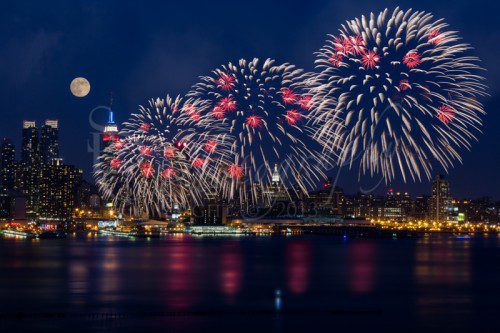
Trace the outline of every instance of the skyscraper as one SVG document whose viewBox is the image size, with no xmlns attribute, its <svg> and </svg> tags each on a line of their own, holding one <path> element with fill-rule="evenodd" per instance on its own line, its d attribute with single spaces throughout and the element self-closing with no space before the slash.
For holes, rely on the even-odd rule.
<svg viewBox="0 0 500 333">
<path fill-rule="evenodd" d="M 448 209 L 451 203 L 450 192 L 450 185 L 448 181 L 444 179 L 443 175 L 438 175 L 433 182 L 432 195 L 430 201 L 430 219 L 433 221 L 441 222 L 446 220 L 447 216 Z"/>
<path fill-rule="evenodd" d="M 11 141 L 5 138 L 2 143 L 1 147 L 0 167 L 0 176 L 1 188 L 8 190 L 12 190 L 14 188 L 15 164 L 15 148 Z"/>
<path fill-rule="evenodd" d="M 61 158 L 53 158 L 50 164 L 45 164 L 41 167 L 40 174 L 40 198 L 38 215 L 40 219 L 47 220 L 51 220 L 66 221 L 70 219 L 77 202 L 78 196 L 78 188 L 82 181 L 82 170 L 72 165 L 64 165 Z"/>
<path fill-rule="evenodd" d="M 22 139 L 22 143 L 21 162 L 25 165 L 29 165 L 37 164 L 39 155 L 39 140 L 38 129 L 35 121 L 27 121 L 23 121 Z"/>
<path fill-rule="evenodd" d="M 58 120 L 46 120 L 44 125 L 41 128 L 40 151 L 40 156 L 43 163 L 49 164 L 53 158 L 59 158 L 59 135 Z"/>
<path fill-rule="evenodd" d="M 109 115 L 108 122 L 105 126 L 104 128 L 103 137 L 104 147 L 108 146 L 111 143 L 117 140 L 118 140 L 118 129 L 117 125 L 114 121 L 114 116 L 113 112 L 110 108 L 109 111 Z"/>
<path fill-rule="evenodd" d="M 26 198 L 26 214 L 31 218 L 37 218 L 39 195 L 39 189 L 38 185 L 40 161 L 39 148 L 39 135 L 37 126 L 35 121 L 23 121 L 22 138 L 21 165 L 22 188 L 21 189 Z"/>
</svg>

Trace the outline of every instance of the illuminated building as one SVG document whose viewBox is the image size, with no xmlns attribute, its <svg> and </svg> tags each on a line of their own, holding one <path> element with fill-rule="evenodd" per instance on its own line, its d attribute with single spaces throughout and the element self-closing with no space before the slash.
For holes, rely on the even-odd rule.
<svg viewBox="0 0 500 333">
<path fill-rule="evenodd" d="M 429 206 L 430 197 L 427 195 L 421 195 L 423 196 L 416 197 L 414 201 L 413 202 L 412 209 L 410 215 L 413 219 L 420 220 L 425 220 L 428 218 Z"/>
<path fill-rule="evenodd" d="M 4 188 L 0 188 L 0 219 L 8 219 L 12 217 L 12 198 L 9 194 L 7 189 Z"/>
<path fill-rule="evenodd" d="M 339 187 L 333 186 L 331 178 L 328 178 L 321 186 L 321 188 L 315 191 L 309 193 L 306 205 L 306 211 L 309 213 L 313 213 L 323 215 L 341 215 L 342 213 L 343 192 Z"/>
<path fill-rule="evenodd" d="M 22 192 L 26 199 L 27 215 L 31 218 L 36 218 L 38 209 L 38 196 L 39 194 L 38 179 L 40 167 L 39 142 L 39 135 L 37 126 L 35 121 L 23 121 L 22 138 L 21 163 L 20 177 L 22 179 L 20 183 Z"/>
<path fill-rule="evenodd" d="M 15 183 L 15 166 L 16 168 L 15 159 L 15 148 L 9 139 L 4 139 L 2 143 L 1 149 L 0 170 L 0 176 L 1 188 L 5 189 L 10 190 L 14 189 Z"/>
<path fill-rule="evenodd" d="M 39 140 L 38 129 L 35 121 L 23 121 L 22 137 L 22 141 L 21 162 L 25 165 L 33 165 L 37 163 L 39 159 Z"/>
<path fill-rule="evenodd" d="M 114 121 L 114 116 L 113 112 L 110 108 L 109 111 L 109 116 L 108 121 L 104 128 L 103 135 L 103 142 L 105 147 L 109 145 L 113 142 L 118 140 L 118 127 L 116 123 Z"/>
<path fill-rule="evenodd" d="M 411 211 L 412 206 L 412 202 L 408 193 L 406 192 L 394 192 L 392 188 L 389 188 L 384 205 L 381 216 L 385 219 L 399 221 L 403 221 L 407 219 Z"/>
<path fill-rule="evenodd" d="M 59 157 L 59 135 L 58 120 L 46 120 L 44 125 L 41 127 L 40 150 L 40 155 L 42 163 L 50 163 L 52 159 Z"/>
<path fill-rule="evenodd" d="M 277 202 L 285 202 L 283 201 L 290 202 L 290 197 L 287 191 L 284 187 L 281 182 L 281 177 L 280 177 L 277 164 L 275 164 L 271 179 L 271 184 L 265 189 L 264 194 L 264 198 L 266 199 L 265 206 L 269 207 L 273 206 Z"/>
<path fill-rule="evenodd" d="M 82 180 L 82 170 L 72 165 L 64 165 L 61 159 L 54 158 L 50 164 L 45 164 L 41 167 L 40 176 L 40 192 L 39 215 L 39 219 L 44 220 L 66 221 L 70 219 L 76 206 L 78 189 Z"/>
<path fill-rule="evenodd" d="M 209 226 L 222 225 L 226 224 L 227 214 L 227 206 L 222 204 L 214 203 L 208 203 L 202 206 L 195 207 L 194 212 L 194 225 L 201 226 Z"/>
<path fill-rule="evenodd" d="M 429 216 L 432 221 L 442 222 L 447 220 L 449 208 L 451 203 L 450 192 L 450 185 L 448 181 L 444 179 L 443 175 L 438 175 L 433 182 L 432 193 L 430 201 L 430 212 Z"/>
</svg>

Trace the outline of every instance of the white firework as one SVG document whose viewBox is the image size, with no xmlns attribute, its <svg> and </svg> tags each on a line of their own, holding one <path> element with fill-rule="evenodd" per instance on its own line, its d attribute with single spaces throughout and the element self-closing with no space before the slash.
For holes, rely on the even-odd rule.
<svg viewBox="0 0 500 333">
<path fill-rule="evenodd" d="M 223 197 L 249 203 L 257 203 L 262 200 L 272 180 L 274 165 L 278 166 L 281 185 L 296 192 L 305 193 L 324 177 L 323 169 L 328 168 L 328 158 L 320 154 L 321 146 L 312 139 L 313 128 L 307 124 L 312 106 L 311 96 L 304 94 L 303 88 L 315 80 L 314 74 L 306 73 L 290 64 L 275 65 L 275 61 L 270 59 L 260 62 L 257 58 L 250 61 L 242 60 L 235 64 L 229 63 L 214 70 L 210 75 L 201 77 L 200 81 L 188 95 L 200 99 L 203 103 L 202 113 L 206 118 L 207 131 L 215 134 L 229 145 L 229 154 L 225 153 L 218 161 L 218 170 L 223 170 L 221 183 Z"/>
<path fill-rule="evenodd" d="M 179 97 L 174 98 L 168 97 L 164 99 L 150 99 L 146 107 L 141 106 L 138 112 L 131 115 L 120 132 L 119 139 L 104 150 L 95 166 L 95 174 L 99 188 L 105 197 L 113 201 L 120 211 L 129 212 L 135 215 L 149 214 L 159 216 L 170 210 L 176 205 L 182 208 L 187 208 L 200 203 L 207 186 L 203 183 L 205 166 L 199 159 L 193 158 L 204 146 L 208 138 L 197 130 L 197 122 L 201 119 L 192 113 L 193 106 L 196 102 L 192 100 L 184 101 Z"/>
<path fill-rule="evenodd" d="M 391 13 L 387 9 L 377 15 L 364 16 L 346 22 L 336 36 L 330 35 L 325 46 L 317 53 L 316 65 L 321 71 L 318 75 L 320 86 L 310 90 L 315 104 L 313 121 L 322 127 L 315 137 L 322 142 L 326 151 L 336 151 L 340 157 L 337 163 L 352 166 L 359 163 L 359 173 L 372 175 L 381 173 L 386 181 L 390 181 L 400 174 L 405 182 L 410 177 L 413 181 L 431 177 L 432 166 L 436 163 L 446 169 L 453 166 L 454 161 L 461 161 L 460 149 L 469 149 L 481 127 L 484 110 L 479 98 L 485 96 L 486 87 L 482 76 L 478 58 L 471 55 L 471 47 L 461 42 L 457 32 L 448 30 L 448 26 L 442 19 L 434 20 L 431 14 L 412 10 L 404 11 L 397 8 Z"/>
</svg>

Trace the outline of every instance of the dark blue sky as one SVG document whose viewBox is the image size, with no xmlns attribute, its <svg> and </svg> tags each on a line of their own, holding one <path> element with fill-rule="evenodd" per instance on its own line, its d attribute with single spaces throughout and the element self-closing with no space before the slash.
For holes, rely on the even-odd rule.
<svg viewBox="0 0 500 333">
<path fill-rule="evenodd" d="M 34 119 L 40 122 L 47 118 L 60 119 L 62 154 L 66 162 L 78 165 L 90 174 L 92 158 L 87 146 L 94 130 L 89 122 L 89 112 L 95 107 L 107 103 L 110 90 L 114 92 L 116 117 L 121 122 L 149 97 L 186 93 L 199 76 L 224 63 L 242 58 L 274 58 L 281 62 L 290 62 L 309 70 L 313 69 L 313 53 L 322 46 L 326 34 L 336 32 L 339 25 L 347 19 L 397 6 L 433 12 L 436 18 L 445 18 L 453 30 L 458 30 L 466 42 L 473 45 L 485 68 L 491 95 L 485 102 L 487 114 L 482 135 L 471 151 L 463 154 L 464 163 L 449 172 L 453 193 L 459 197 L 478 197 L 484 195 L 500 198 L 499 164 L 500 160 L 500 94 L 500 26 L 497 18 L 500 8 L 499 2 L 482 0 L 428 1 L 322 1 L 259 1 L 78 1 L 19 1 L 0 4 L 0 80 L 1 112 L 0 135 L 12 138 L 18 147 L 20 143 L 21 124 L 23 119 Z M 370 187 L 379 179 L 358 181 L 357 173 L 342 170 L 338 183 L 348 192 Z M 78 99 L 69 94 L 69 82 L 76 76 L 84 76 L 91 82 L 92 90 L 86 98 Z M 392 183 L 394 189 L 407 190 L 413 194 L 428 193 L 430 185 L 426 182 L 415 184 Z M 385 185 L 375 191 L 385 191 Z"/>
</svg>

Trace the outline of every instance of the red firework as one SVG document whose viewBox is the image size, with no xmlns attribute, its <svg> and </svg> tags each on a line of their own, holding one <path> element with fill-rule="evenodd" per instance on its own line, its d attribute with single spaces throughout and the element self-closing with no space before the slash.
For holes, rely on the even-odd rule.
<svg viewBox="0 0 500 333">
<path fill-rule="evenodd" d="M 353 46 L 351 42 L 348 38 L 344 37 L 343 38 L 335 37 L 334 40 L 334 47 L 336 51 L 341 53 L 344 55 L 346 55 L 353 52 Z"/>
<path fill-rule="evenodd" d="M 177 149 L 181 150 L 185 148 L 188 144 L 186 141 L 177 141 L 175 144 L 175 145 L 177 148 Z"/>
<path fill-rule="evenodd" d="M 296 99 L 296 95 L 295 94 L 291 89 L 285 88 L 286 89 L 282 89 L 282 98 L 285 104 L 291 104 L 295 103 Z"/>
<path fill-rule="evenodd" d="M 289 110 L 287 111 L 286 112 L 285 119 L 289 125 L 295 125 L 300 119 L 302 115 L 299 111 L 295 110 Z"/>
<path fill-rule="evenodd" d="M 151 178 L 154 174 L 154 168 L 151 162 L 144 162 L 140 164 L 141 173 L 148 178 Z"/>
<path fill-rule="evenodd" d="M 190 117 L 193 121 L 197 121 L 201 118 L 201 114 L 199 112 L 195 112 L 191 114 L 190 113 Z"/>
<path fill-rule="evenodd" d="M 444 38 L 444 36 L 442 35 L 440 30 L 436 28 L 437 29 L 434 29 L 429 33 L 428 38 L 429 43 L 436 45 L 440 43 Z"/>
<path fill-rule="evenodd" d="M 171 147 L 168 147 L 164 149 L 164 154 L 165 158 L 173 158 L 175 155 L 176 151 L 175 149 Z"/>
<path fill-rule="evenodd" d="M 114 147 L 115 145 L 115 149 L 119 150 L 123 148 L 125 144 L 126 143 L 122 140 L 118 140 L 117 142 L 116 140 Z"/>
<path fill-rule="evenodd" d="M 442 122 L 446 124 L 453 120 L 455 117 L 456 111 L 453 107 L 445 105 L 441 105 L 439 108 L 438 117 Z"/>
<path fill-rule="evenodd" d="M 365 42 L 361 36 L 357 35 L 355 36 L 350 36 L 349 39 L 350 47 L 352 51 L 351 52 L 355 55 L 363 54 L 365 51 Z"/>
<path fill-rule="evenodd" d="M 374 52 L 370 50 L 364 53 L 361 59 L 362 66 L 366 69 L 371 69 L 375 68 L 375 67 L 380 60 L 380 56 L 378 55 Z"/>
<path fill-rule="evenodd" d="M 202 167 L 204 165 L 205 161 L 204 159 L 200 158 L 195 158 L 192 163 L 193 167 L 198 168 Z"/>
<path fill-rule="evenodd" d="M 224 117 L 225 117 L 225 111 L 221 108 L 222 107 L 216 106 L 212 109 L 211 114 L 214 118 L 221 119 Z"/>
<path fill-rule="evenodd" d="M 143 132 L 148 132 L 150 129 L 150 124 L 146 123 L 142 123 L 140 127 L 140 130 Z"/>
<path fill-rule="evenodd" d="M 411 86 L 408 80 L 406 79 L 404 79 L 400 81 L 399 85 L 399 89 L 402 91 L 404 91 L 410 88 Z"/>
<path fill-rule="evenodd" d="M 150 146 L 141 146 L 139 149 L 139 150 L 142 155 L 149 156 L 151 155 L 152 150 Z"/>
<path fill-rule="evenodd" d="M 231 97 L 225 97 L 227 98 L 223 98 L 218 102 L 217 106 L 221 108 L 222 110 L 227 111 L 233 111 L 237 108 L 236 101 Z"/>
<path fill-rule="evenodd" d="M 162 176 L 167 179 L 171 179 L 172 177 L 176 175 L 176 171 L 172 168 L 167 168 L 162 171 Z"/>
<path fill-rule="evenodd" d="M 262 117 L 254 115 L 252 116 L 247 117 L 246 121 L 247 125 L 255 129 L 256 128 L 261 128 L 263 124 Z"/>
<path fill-rule="evenodd" d="M 114 169 L 118 169 L 121 165 L 122 163 L 120 159 L 119 158 L 115 158 L 110 161 L 110 166 Z"/>
<path fill-rule="evenodd" d="M 333 53 L 328 60 L 333 66 L 338 67 L 342 64 L 342 61 L 343 57 L 342 53 Z"/>
<path fill-rule="evenodd" d="M 310 96 L 302 96 L 298 99 L 297 103 L 302 109 L 306 110 L 310 110 L 312 106 L 312 97 Z"/>
<path fill-rule="evenodd" d="M 403 62 L 406 66 L 410 68 L 414 68 L 421 64 L 421 57 L 419 53 L 415 51 L 409 51 L 403 58 Z"/>
<path fill-rule="evenodd" d="M 209 152 L 214 152 L 216 150 L 217 142 L 213 140 L 208 140 L 205 144 L 204 149 Z"/>
<path fill-rule="evenodd" d="M 229 166 L 228 171 L 231 177 L 234 178 L 240 178 L 244 176 L 244 171 L 242 167 L 236 164 L 233 164 Z"/>
<path fill-rule="evenodd" d="M 201 118 L 201 116 L 200 112 L 197 111 L 196 107 L 192 104 L 185 104 L 183 108 L 184 112 L 186 112 L 192 120 L 197 121 Z"/>
<path fill-rule="evenodd" d="M 234 77 L 225 73 L 222 73 L 216 81 L 217 87 L 223 89 L 221 90 L 229 91 L 233 89 L 234 87 L 234 81 L 235 81 Z"/>
<path fill-rule="evenodd" d="M 196 107 L 192 104 L 186 103 L 183 107 L 183 111 L 187 113 L 186 114 L 190 115 L 196 112 Z"/>
</svg>

